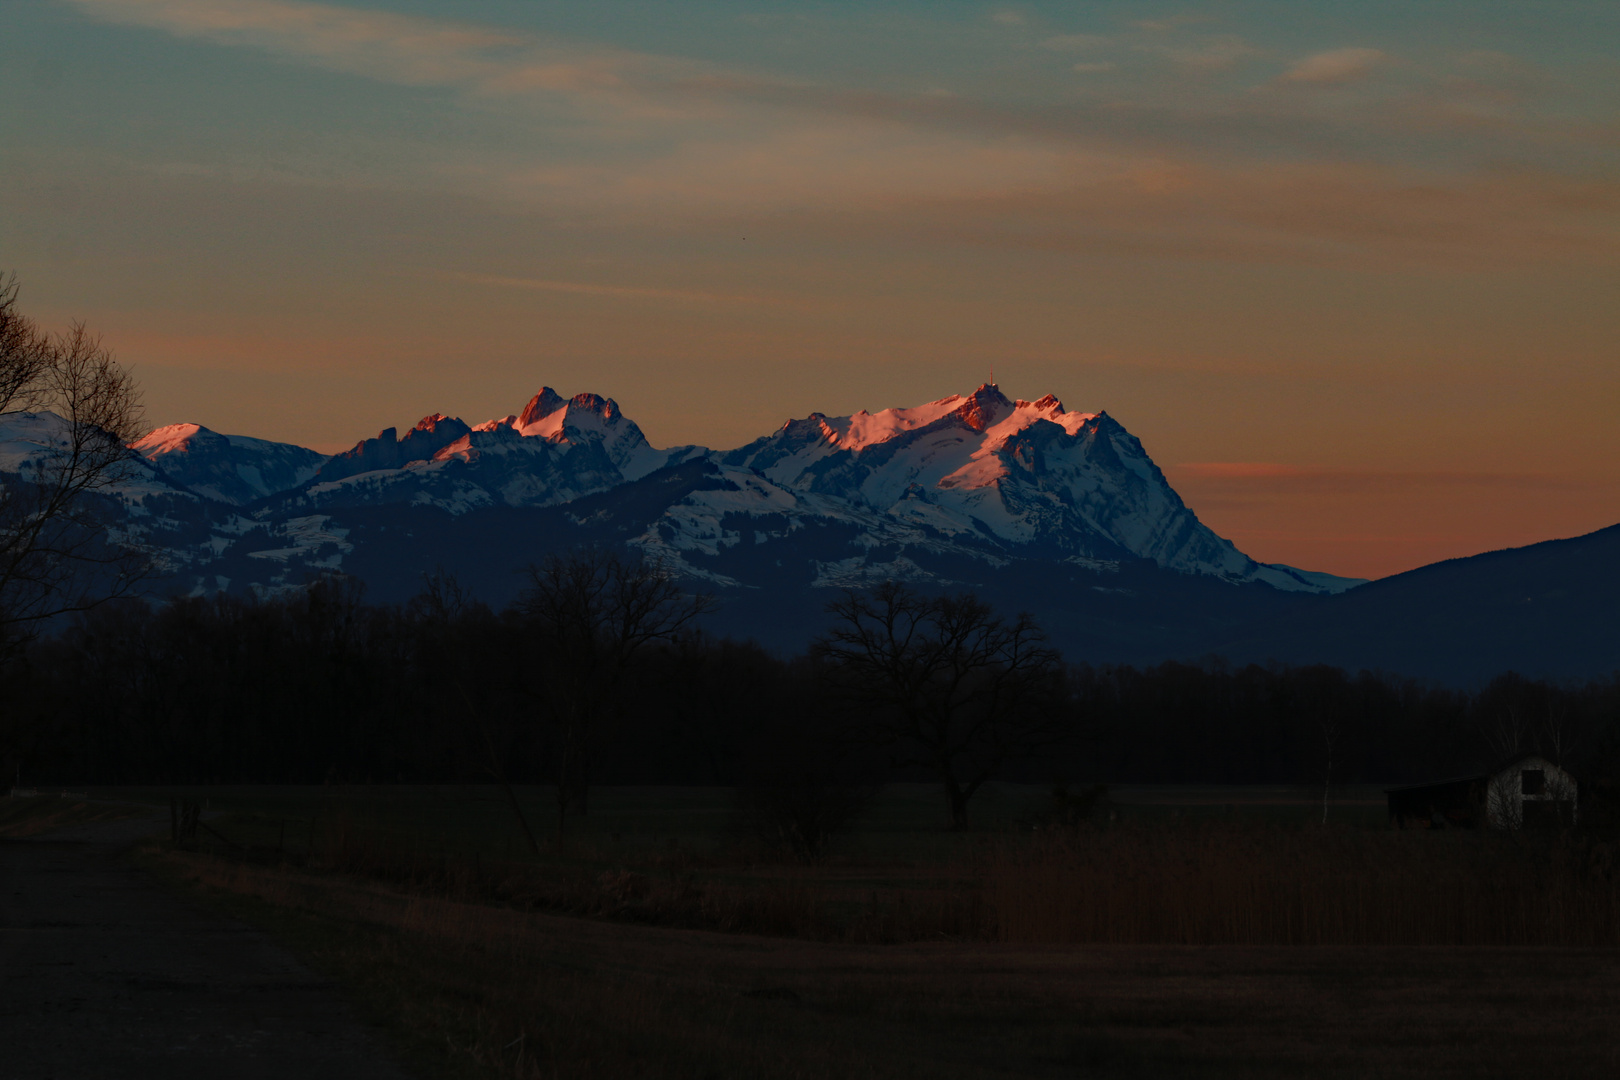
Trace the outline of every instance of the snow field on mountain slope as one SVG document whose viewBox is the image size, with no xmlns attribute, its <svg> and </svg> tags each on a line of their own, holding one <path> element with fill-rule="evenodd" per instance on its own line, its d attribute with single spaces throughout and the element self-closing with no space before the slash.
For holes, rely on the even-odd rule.
<svg viewBox="0 0 1620 1080">
<path fill-rule="evenodd" d="M 701 489 L 656 513 L 673 549 L 716 555 L 754 535 L 773 536 L 782 530 L 723 529 L 728 515 L 783 514 L 793 532 L 811 519 L 848 522 L 874 544 L 918 544 L 986 557 L 998 545 L 1052 544 L 1071 553 L 1112 557 L 1120 549 L 1172 569 L 1294 589 L 1329 589 L 1334 582 L 1258 565 L 1208 529 L 1186 508 L 1135 438 L 1100 413 L 1068 412 L 1055 397 L 1015 402 L 987 383 L 969 396 L 955 395 L 922 405 L 833 418 L 814 413 L 727 455 L 696 447 L 654 448 L 613 400 L 586 393 L 568 399 L 545 387 L 519 414 L 477 425 L 464 437 L 430 451 L 431 457 L 310 486 L 282 511 L 341 503 L 433 505 L 458 515 L 481 505 L 552 506 L 641 479 L 660 468 L 707 456 L 737 490 Z M 141 440 L 151 447 L 185 442 L 188 432 L 222 438 L 196 425 L 170 425 Z M 254 486 L 275 486 L 270 476 L 232 468 L 233 479 Z M 186 474 L 198 491 L 215 484 L 209 476 Z M 227 436 L 240 452 L 263 441 Z M 664 538 L 648 535 L 645 543 L 664 545 Z"/>
</svg>

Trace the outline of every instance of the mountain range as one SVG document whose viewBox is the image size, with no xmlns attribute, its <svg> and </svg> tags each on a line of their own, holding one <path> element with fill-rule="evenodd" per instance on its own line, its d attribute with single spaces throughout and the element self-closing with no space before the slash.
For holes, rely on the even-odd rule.
<svg viewBox="0 0 1620 1080">
<path fill-rule="evenodd" d="M 1475 570 L 1429 568 L 1375 583 L 1255 561 L 1204 525 L 1179 497 L 1137 438 L 1105 412 L 1070 412 L 1055 397 L 1014 401 L 990 384 L 923 405 L 836 417 L 813 412 L 737 449 L 655 448 L 611 398 L 541 389 L 519 413 L 475 425 L 435 412 L 401 435 L 392 427 L 336 456 L 185 424 L 159 428 L 132 444 L 127 478 L 104 498 L 112 537 L 150 552 L 161 569 L 161 593 L 277 591 L 335 572 L 360 578 L 372 600 L 399 601 L 420 590 L 425 572 L 447 570 L 491 604 L 504 604 L 522 588 L 524 566 L 581 543 L 621 544 L 652 556 L 719 599 L 710 628 L 795 650 L 823 628 L 825 603 L 840 590 L 899 578 L 926 589 L 972 589 L 1004 610 L 1031 610 L 1071 659 L 1138 663 L 1219 652 L 1234 659 L 1349 662 L 1444 679 L 1476 678 L 1479 656 L 1514 667 L 1512 650 L 1435 649 L 1389 633 L 1408 594 L 1422 597 L 1432 626 L 1440 611 L 1458 610 L 1452 636 L 1481 633 L 1453 597 L 1489 592 L 1459 584 L 1437 601 L 1434 581 L 1467 579 Z M 15 472 L 49 440 L 50 414 L 0 416 L 0 471 Z M 1588 674 L 1620 665 L 1613 621 L 1575 664 Z M 1523 653 L 1551 673 L 1571 674 L 1555 646 Z M 1484 573 L 1509 573 L 1499 556 Z"/>
</svg>

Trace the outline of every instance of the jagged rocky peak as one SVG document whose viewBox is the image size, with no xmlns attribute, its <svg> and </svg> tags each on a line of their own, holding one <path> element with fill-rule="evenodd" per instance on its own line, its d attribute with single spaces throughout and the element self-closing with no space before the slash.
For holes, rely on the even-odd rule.
<svg viewBox="0 0 1620 1080">
<path fill-rule="evenodd" d="M 281 499 L 254 515 L 285 512 L 293 522 L 312 521 L 311 512 L 384 505 L 430 506 L 457 516 L 479 508 L 560 506 L 651 477 L 657 470 L 701 462 L 703 478 L 678 468 L 624 496 L 649 517 L 645 542 L 720 559 L 731 544 L 814 543 L 815 583 L 825 585 L 925 572 L 927 559 L 1047 559 L 1090 568 L 1147 559 L 1166 569 L 1299 591 L 1334 591 L 1354 583 L 1256 563 L 1204 526 L 1182 502 L 1138 440 L 1105 413 L 1070 412 L 1055 395 L 1013 400 L 990 381 L 972 391 L 913 406 L 836 417 L 815 411 L 742 448 L 716 455 L 701 447 L 654 449 L 614 400 L 590 392 L 567 397 L 546 385 L 516 414 L 473 427 L 447 414 L 432 412 L 407 429 L 388 428 L 329 461 L 314 481 L 293 483 L 310 451 L 217 434 L 199 425 L 170 425 L 139 440 L 136 452 L 167 459 L 149 466 L 154 476 L 181 480 L 190 495 L 245 504 L 275 490 Z M 32 460 L 48 431 L 12 434 L 16 461 Z M 822 555 L 823 535 L 855 533 L 847 558 L 834 537 Z M 784 568 L 789 562 L 759 553 L 752 561 Z M 759 518 L 756 529 L 735 527 L 737 516 Z M 0 468 L 4 468 L 11 445 L 0 439 Z M 870 562 L 878 550 L 906 553 Z M 668 489 L 682 492 L 660 511 Z M 0 435 L 19 424 L 7 416 Z M 837 525 L 831 532 L 800 525 Z"/>
<path fill-rule="evenodd" d="M 350 450 L 334 456 L 322 466 L 316 478 L 318 482 L 327 482 L 367 472 L 401 468 L 411 462 L 431 459 L 437 452 L 467 435 L 472 429 L 459 419 L 436 412 L 423 418 L 400 439 L 395 427 L 384 428 L 375 438 L 363 440 Z"/>
<path fill-rule="evenodd" d="M 914 439 L 943 425 L 959 433 L 966 431 L 980 437 L 972 440 L 976 449 L 997 449 L 1011 437 L 1041 420 L 1052 422 L 1072 436 L 1101 414 L 1067 412 L 1058 398 L 1050 393 L 1034 401 L 1008 399 L 994 383 L 985 383 L 968 395 L 952 395 L 920 406 L 891 408 L 872 414 L 864 410 L 846 417 L 830 417 L 819 411 L 787 422 L 774 434 L 726 455 L 727 462 L 767 468 L 786 453 L 798 457 L 846 451 L 855 453 L 899 439 Z"/>
<path fill-rule="evenodd" d="M 1124 555 L 1153 559 L 1163 566 L 1239 578 L 1251 571 L 1251 562 L 1202 526 L 1185 507 L 1135 437 L 1101 413 L 1069 412 L 1052 393 L 1032 400 L 1010 398 L 991 382 L 965 396 L 955 395 L 918 406 L 832 419 L 823 415 L 787 425 L 775 434 L 725 456 L 725 464 L 744 466 L 789 489 L 831 496 L 943 533 L 995 536 L 1002 543 L 1112 558 Z"/>
<path fill-rule="evenodd" d="M 950 415 L 975 432 L 989 435 L 995 444 L 1041 420 L 1053 422 L 1064 428 L 1071 435 L 1076 434 L 1085 423 L 1102 414 L 1069 413 L 1057 397 L 1049 393 L 1036 400 L 1008 399 L 995 383 L 985 383 L 965 398 L 957 399 L 962 402 Z"/>
<path fill-rule="evenodd" d="M 412 432 L 437 433 L 443 427 L 454 427 L 458 432 L 458 436 L 470 430 L 466 424 L 458 418 L 449 417 L 441 413 L 434 413 L 421 419 L 413 428 Z"/>
<path fill-rule="evenodd" d="M 472 429 L 462 420 L 439 413 L 435 413 L 423 418 L 399 441 L 407 454 L 407 460 L 417 460 L 429 457 L 439 449 L 467 435 Z"/>
<path fill-rule="evenodd" d="M 1005 410 L 1015 407 L 1012 401 L 1006 398 L 995 384 L 985 383 L 978 388 L 951 414 L 974 431 L 984 432 L 1002 418 Z"/>
<path fill-rule="evenodd" d="M 537 436 L 555 440 L 566 439 L 565 429 L 571 426 L 593 428 L 614 427 L 623 416 L 615 400 L 592 393 L 580 393 L 571 398 L 564 398 L 548 386 L 535 395 L 518 416 L 508 418 L 507 423 L 525 437 Z"/>
<path fill-rule="evenodd" d="M 439 412 L 426 416 L 400 438 L 392 427 L 331 460 L 316 482 L 324 484 L 363 474 L 415 470 L 419 480 L 431 484 L 441 482 L 428 477 L 449 468 L 447 484 L 462 484 L 461 494 L 482 484 L 486 495 L 514 504 L 542 504 L 637 478 L 666 465 L 706 451 L 688 446 L 665 451 L 652 449 L 637 425 L 622 413 L 615 401 L 590 392 L 565 397 L 546 385 L 516 414 L 472 426 Z M 393 494 L 404 491 L 396 477 L 378 481 Z"/>
<path fill-rule="evenodd" d="M 496 433 L 508 428 L 525 439 L 540 439 L 556 445 L 566 451 L 578 444 L 598 445 L 625 478 L 636 478 L 668 462 L 669 452 L 653 450 L 638 426 L 624 415 L 615 401 L 594 393 L 581 393 L 567 399 L 547 385 L 531 399 L 520 414 L 479 425 L 475 431 Z"/>
<path fill-rule="evenodd" d="M 565 408 L 568 402 L 549 387 L 543 387 L 541 391 L 532 398 L 517 417 L 514 426 L 520 429 L 542 422 Z"/>
</svg>

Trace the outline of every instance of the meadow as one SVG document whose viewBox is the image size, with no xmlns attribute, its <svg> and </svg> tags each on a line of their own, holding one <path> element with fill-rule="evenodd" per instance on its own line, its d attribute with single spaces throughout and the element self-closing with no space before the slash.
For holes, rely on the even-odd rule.
<svg viewBox="0 0 1620 1080">
<path fill-rule="evenodd" d="M 47 834 L 59 829 L 124 819 L 142 815 L 146 810 L 138 803 L 91 799 L 84 793 L 54 791 L 0 799 L 0 839 L 20 839 Z"/>
<path fill-rule="evenodd" d="M 971 833 L 946 832 L 932 787 L 891 785 L 820 861 L 797 861 L 763 843 L 721 788 L 612 788 L 593 791 L 590 815 L 558 839 L 545 788 L 517 792 L 543 852 L 530 855 L 503 792 L 489 787 L 395 787 L 127 789 L 106 794 L 164 805 L 172 794 L 207 806 L 195 841 L 154 843 L 139 856 L 160 876 L 270 930 L 347 987 L 423 1075 L 529 1077 L 1140 1076 L 1595 1075 L 1620 1064 L 1610 1019 L 1620 1005 L 1620 904 L 1606 844 L 1589 837 L 1390 831 L 1377 789 L 1335 791 L 1324 827 L 1320 792 L 1283 788 L 1119 788 L 1081 821 L 1054 820 L 1050 789 L 1007 784 L 986 791 Z"/>
</svg>

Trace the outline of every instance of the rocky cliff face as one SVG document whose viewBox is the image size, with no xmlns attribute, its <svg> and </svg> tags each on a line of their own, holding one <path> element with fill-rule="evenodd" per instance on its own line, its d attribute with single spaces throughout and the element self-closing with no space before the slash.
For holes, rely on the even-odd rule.
<svg viewBox="0 0 1620 1080">
<path fill-rule="evenodd" d="M 428 460 L 445 447 L 468 434 L 472 429 L 459 419 L 433 414 L 422 419 L 402 438 L 398 437 L 396 428 L 383 429 L 375 438 L 363 440 L 354 447 L 327 460 L 315 475 L 315 483 L 330 483 L 363 473 L 401 469 L 413 461 Z"/>
</svg>

